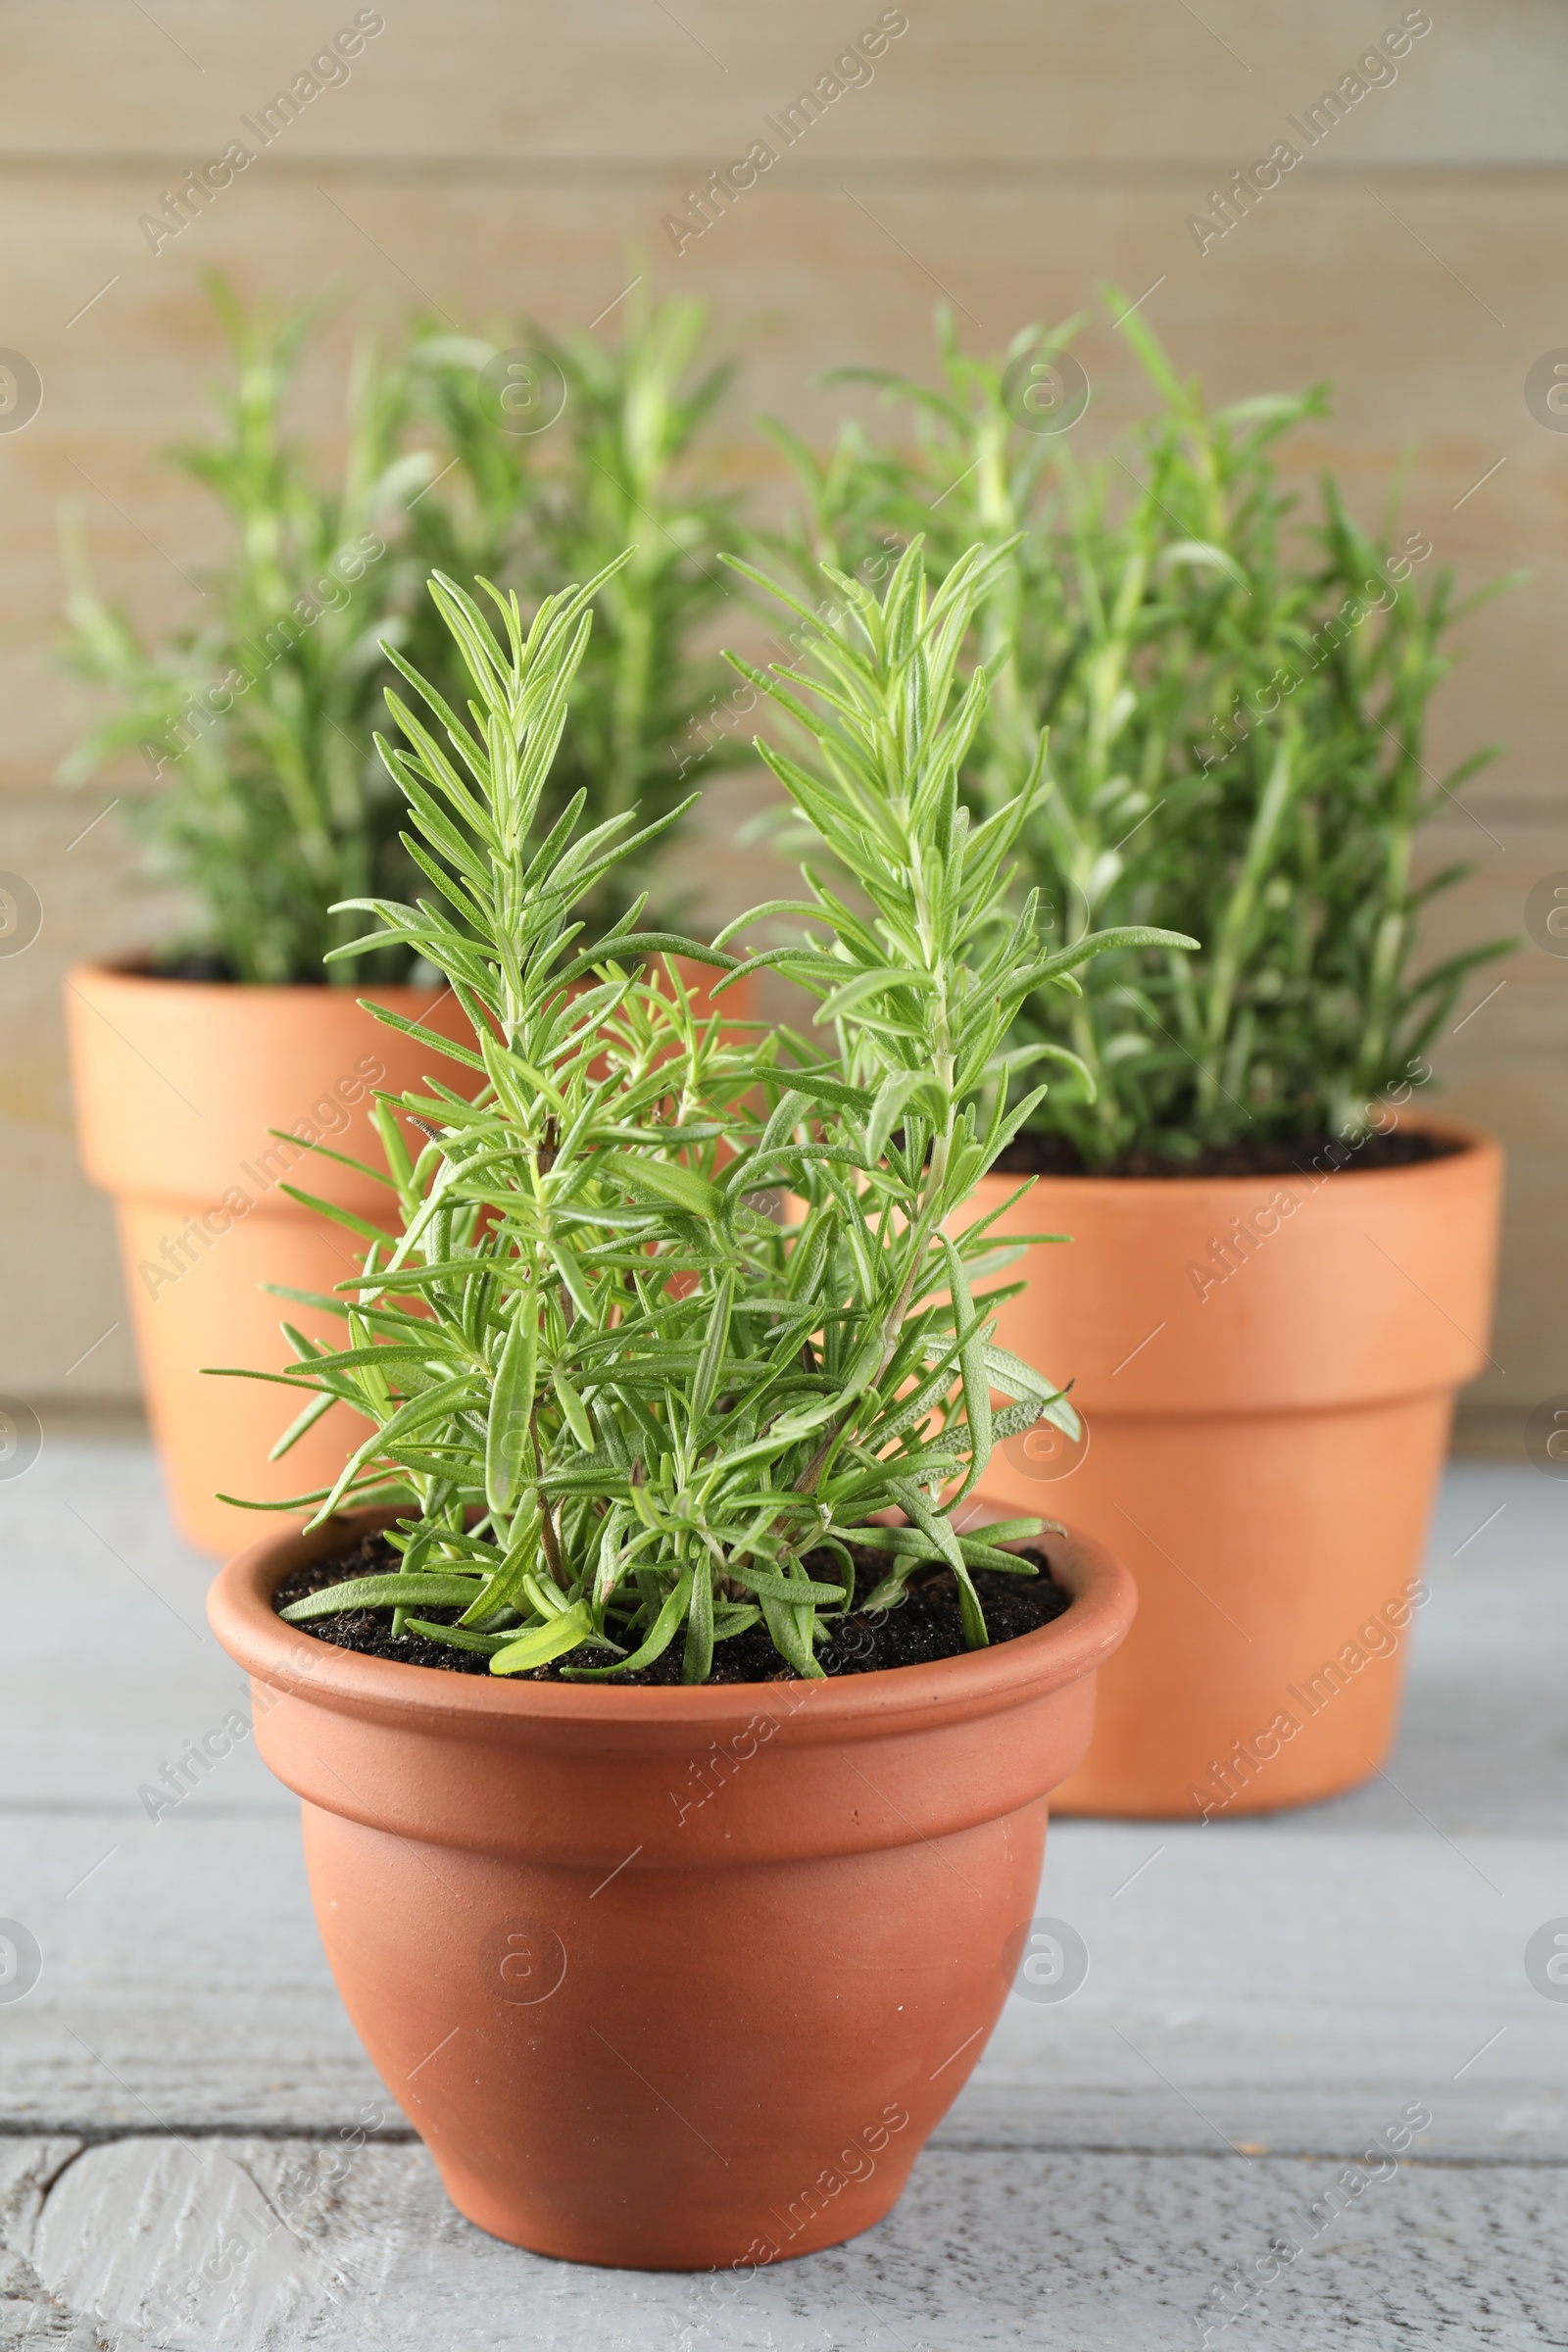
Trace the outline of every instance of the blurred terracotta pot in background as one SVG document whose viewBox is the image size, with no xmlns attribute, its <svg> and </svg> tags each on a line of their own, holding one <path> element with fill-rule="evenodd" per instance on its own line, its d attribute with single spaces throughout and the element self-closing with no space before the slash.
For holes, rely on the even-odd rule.
<svg viewBox="0 0 1568 2352">
<path fill-rule="evenodd" d="M 307 1537 L 270 1535 L 224 1567 L 208 1600 L 217 1637 L 252 1677 L 258 1743 L 271 1770 L 303 1798 L 305 1847 L 318 1922 L 337 1985 L 368 2054 L 427 2144 L 457 2208 L 491 2234 L 559 2258 L 646 2269 L 724 2269 L 740 2283 L 755 2267 L 843 2241 L 880 2221 L 978 2059 L 1032 1937 L 1050 1792 L 1084 1753 L 1098 1670 L 1121 1640 L 1135 1605 L 1131 1578 L 1105 1547 L 1076 1537 L 1048 1543 L 1053 1573 L 1074 1597 L 1057 1620 L 1016 1640 L 935 1663 L 819 1681 L 641 1689 L 457 1674 L 342 1650 L 279 1620 L 270 1596 L 296 1565 L 349 1549 L 387 1515 L 365 1511 Z"/>
<path fill-rule="evenodd" d="M 359 1262 L 351 1233 L 287 1198 L 283 1181 L 376 1223 L 388 1215 L 389 1192 L 308 1147 L 314 1140 L 378 1170 L 385 1165 L 371 1112 L 374 1092 L 419 1091 L 430 1076 L 457 1091 L 472 1091 L 474 1074 L 364 1011 L 359 995 L 467 1046 L 472 1033 L 459 1004 L 443 987 L 261 987 L 159 978 L 142 971 L 81 963 L 67 974 L 66 1008 L 81 1159 L 88 1177 L 114 1200 L 146 1406 L 179 1530 L 196 1546 L 222 1557 L 256 1534 L 256 1515 L 217 1500 L 219 1493 L 277 1500 L 331 1485 L 366 1428 L 354 1415 L 334 1407 L 276 1464 L 267 1457 L 303 1400 L 270 1383 L 205 1378 L 209 1366 L 281 1370 L 294 1360 L 279 1328 L 285 1318 L 312 1336 L 342 1345 L 341 1321 L 274 1297 L 264 1284 L 322 1293 L 353 1275 Z M 710 968 L 677 958 L 683 982 L 706 1016 Z M 729 989 L 716 1007 L 737 1024 L 751 1017 L 751 982 Z"/>
<path fill-rule="evenodd" d="M 180 1532 L 196 1546 L 221 1556 L 256 1534 L 256 1516 L 216 1500 L 217 1492 L 278 1499 L 330 1484 L 365 1429 L 353 1415 L 335 1407 L 277 1464 L 267 1456 L 302 1401 L 270 1383 L 204 1378 L 208 1365 L 281 1370 L 293 1359 L 278 1326 L 285 1317 L 314 1336 L 342 1344 L 342 1323 L 266 1293 L 264 1283 L 326 1293 L 358 1269 L 351 1234 L 285 1197 L 285 1181 L 376 1222 L 386 1217 L 389 1193 L 307 1147 L 313 1139 L 377 1168 L 385 1166 L 371 1115 L 373 1091 L 417 1089 L 428 1074 L 459 1090 L 472 1074 L 372 1017 L 355 1000 L 360 993 L 463 1043 L 472 1036 L 459 1004 L 440 987 L 264 987 L 183 981 L 85 963 L 67 974 L 66 1007 L 81 1158 L 89 1179 L 113 1197 L 147 1410 Z"/>
<path fill-rule="evenodd" d="M 1085 1761 L 1056 1798 L 1061 1811 L 1202 1818 L 1306 1803 L 1357 1785 L 1385 1761 L 1394 1737 L 1422 1552 L 1457 1390 L 1487 1362 L 1503 1174 L 1499 1147 L 1475 1131 L 1429 1119 L 1422 1126 L 1464 1147 L 1449 1155 L 1404 1166 L 1250 1177 L 1153 1179 L 1042 1177 L 1002 1227 L 1072 1236 L 1028 1251 L 1028 1292 L 1001 1312 L 1001 1341 L 1071 1390 L 1087 1426 L 1087 1448 L 1070 1446 L 1047 1426 L 997 1450 L 986 1489 L 1011 1505 L 1063 1515 L 1124 1555 L 1139 1583 L 1140 1618 L 1102 1681 L 1096 1732 Z M 1019 1180 L 990 1176 L 976 1195 L 976 1213 L 995 1206 Z"/>
</svg>

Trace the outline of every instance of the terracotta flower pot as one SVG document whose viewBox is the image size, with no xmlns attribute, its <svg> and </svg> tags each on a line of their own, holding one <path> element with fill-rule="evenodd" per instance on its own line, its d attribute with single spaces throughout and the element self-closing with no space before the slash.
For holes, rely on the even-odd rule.
<svg viewBox="0 0 1568 2352">
<path fill-rule="evenodd" d="M 459 1092 L 476 1083 L 466 1066 L 441 1058 L 361 1008 L 359 995 L 465 1044 L 472 1034 L 457 1001 L 441 987 L 247 987 L 158 979 L 144 972 L 81 963 L 68 973 L 65 999 L 82 1163 L 89 1178 L 114 1198 L 145 1399 L 179 1530 L 197 1547 L 223 1556 L 256 1533 L 256 1515 L 218 1501 L 219 1492 L 276 1500 L 330 1485 L 366 1428 L 353 1414 L 334 1408 L 276 1464 L 267 1457 L 301 1401 L 273 1385 L 204 1377 L 211 1365 L 281 1370 L 293 1360 L 278 1326 L 285 1317 L 313 1336 L 342 1343 L 342 1322 L 277 1298 L 264 1284 L 326 1293 L 357 1269 L 353 1239 L 344 1229 L 294 1202 L 278 1188 L 284 1180 L 376 1223 L 387 1215 L 389 1193 L 306 1147 L 312 1137 L 375 1168 L 384 1165 L 371 1112 L 372 1093 L 419 1090 L 431 1074 Z M 750 1017 L 749 982 L 719 1001 L 735 1021 Z M 682 961 L 683 977 L 706 1006 L 705 968 Z M 276 1128 L 302 1139 L 280 1144 Z"/>
<path fill-rule="evenodd" d="M 1502 1182 L 1501 1152 L 1480 1133 L 1432 1120 L 1422 1124 L 1464 1144 L 1457 1154 L 1407 1166 L 1277 1177 L 1167 1180 L 1045 1177 L 1004 1220 L 1004 1229 L 1071 1235 L 1028 1252 L 1028 1291 L 1001 1313 L 1001 1341 L 1057 1380 L 1070 1378 L 1089 1432 L 1086 1453 L 1045 1430 L 997 1450 L 987 1490 L 1012 1505 L 1070 1517 L 1130 1561 L 1141 1597 L 1138 1626 L 1102 1679 L 1095 1735 L 1085 1761 L 1056 1796 L 1060 1811 L 1199 1818 L 1302 1804 L 1357 1785 L 1382 1764 L 1392 1744 L 1425 1536 L 1457 1391 L 1487 1360 Z M 976 1210 L 994 1206 L 1018 1180 L 987 1178 Z"/>
<path fill-rule="evenodd" d="M 819 1683 L 628 1689 L 459 1676 L 340 1650 L 279 1621 L 269 1602 L 283 1575 L 379 1522 L 367 1512 L 309 1538 L 271 1536 L 227 1564 L 213 1587 L 209 1615 L 222 1645 L 252 1674 L 260 1750 L 300 1797 L 316 1913 L 337 1984 L 368 2052 L 429 2147 L 455 2205 L 490 2233 L 556 2257 L 644 2269 L 747 2268 L 841 2241 L 873 2225 L 896 2201 L 917 2152 L 970 2072 L 999 2015 L 1035 1908 L 1050 1791 L 1084 1752 L 1098 1668 L 1121 1641 L 1135 1604 L 1130 1577 L 1102 1544 L 1053 1542 L 1053 1567 L 1075 1598 L 1059 1620 L 1021 1639 L 952 1660 Z"/>
<path fill-rule="evenodd" d="M 357 993 L 463 1041 L 471 1035 L 458 1003 L 440 988 L 251 987 L 186 982 L 88 964 L 69 972 L 65 997 L 81 1157 L 88 1177 L 113 1197 L 146 1403 L 179 1529 L 195 1546 L 222 1555 L 257 1533 L 256 1516 L 217 1501 L 216 1492 L 277 1499 L 330 1483 L 365 1429 L 345 1410 L 333 1409 L 277 1464 L 267 1456 L 301 1401 L 271 1384 L 204 1378 L 208 1365 L 282 1369 L 291 1359 L 280 1320 L 341 1344 L 342 1323 L 265 1293 L 264 1282 L 324 1293 L 357 1270 L 351 1236 L 282 1194 L 284 1180 L 378 1221 L 391 1196 L 305 1146 L 310 1137 L 375 1166 L 384 1165 L 370 1113 L 372 1091 L 417 1088 L 429 1072 L 460 1089 L 471 1075 L 364 1012 Z M 274 1127 L 301 1139 L 278 1143 Z"/>
</svg>

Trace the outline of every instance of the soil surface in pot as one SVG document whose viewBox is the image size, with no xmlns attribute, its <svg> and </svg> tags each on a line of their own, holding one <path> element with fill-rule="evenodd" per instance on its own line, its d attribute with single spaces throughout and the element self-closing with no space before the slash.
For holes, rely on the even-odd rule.
<svg viewBox="0 0 1568 2352">
<path fill-rule="evenodd" d="M 1171 1179 L 1321 1173 L 1329 1167 L 1351 1171 L 1410 1166 L 1449 1156 L 1465 1149 L 1463 1142 L 1418 1130 L 1396 1130 L 1386 1134 L 1368 1133 L 1357 1145 L 1324 1133 L 1293 1137 L 1247 1139 L 1205 1149 L 1187 1159 L 1137 1148 L 1103 1164 L 1086 1161 L 1068 1138 L 1054 1134 L 1021 1134 L 995 1162 L 995 1172 L 1003 1174 Z"/>
<path fill-rule="evenodd" d="M 157 959 L 145 968 L 143 976 L 155 979 L 179 981 L 189 983 L 239 985 L 236 972 L 226 957 L 218 950 L 192 950 L 174 956 Z M 327 986 L 325 972 L 313 972 L 301 976 L 293 985 Z"/>
<path fill-rule="evenodd" d="M 834 1641 L 816 1653 L 827 1674 L 856 1674 L 959 1656 L 965 1649 L 955 1583 L 942 1575 L 928 1583 L 909 1587 L 901 1604 L 872 1618 L 858 1613 L 836 1628 Z M 488 1675 L 488 1657 L 407 1632 L 393 1639 L 390 1608 L 355 1610 L 312 1620 L 296 1629 L 350 1650 L 453 1672 Z M 1018 1637 L 1053 1621 L 1069 1606 L 1070 1594 L 1052 1581 L 1044 1553 L 1030 1552 L 1041 1573 L 1029 1578 L 983 1569 L 971 1570 L 993 1645 Z M 350 1577 L 392 1573 L 400 1558 L 381 1535 L 372 1535 L 348 1555 L 294 1570 L 273 1594 L 273 1608 L 279 1614 L 295 1601 Z M 760 1625 L 715 1645 L 710 1683 L 735 1684 L 796 1679 Z M 681 1645 L 678 1639 L 652 1667 L 614 1678 L 615 1685 L 681 1685 Z M 868 1588 L 886 1572 L 888 1555 L 853 1547 L 858 1583 Z M 805 1564 L 821 1581 L 835 1581 L 834 1560 L 825 1554 Z M 520 1679 L 558 1679 L 566 1660 L 553 1662 Z M 424 1611 L 427 1622 L 452 1623 L 462 1612 L 454 1607 Z"/>
</svg>

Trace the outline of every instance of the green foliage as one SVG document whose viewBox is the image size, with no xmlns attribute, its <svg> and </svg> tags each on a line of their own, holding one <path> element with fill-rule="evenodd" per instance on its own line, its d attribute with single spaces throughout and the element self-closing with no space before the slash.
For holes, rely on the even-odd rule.
<svg viewBox="0 0 1568 2352">
<path fill-rule="evenodd" d="M 649 1663 L 679 1639 L 685 1680 L 707 1679 L 716 1644 L 760 1623 L 797 1675 L 820 1674 L 815 1649 L 835 1617 L 858 1603 L 894 1601 L 917 1564 L 946 1564 L 958 1583 L 968 1642 L 987 1640 L 970 1569 L 1023 1564 L 959 1531 L 950 1513 L 982 1476 L 993 1443 L 1048 1414 L 1072 1430 L 1073 1411 L 1050 1381 L 994 1345 L 992 1313 L 1008 1289 L 978 1289 L 1018 1253 L 994 1248 L 984 1220 L 951 1231 L 975 1185 L 1040 1099 L 1037 1086 L 1008 1107 L 1013 1083 L 1054 1050 L 1005 1046 L 1018 1005 L 1046 987 L 1064 988 L 1114 937 L 1043 952 L 1033 900 L 1011 901 L 1012 855 L 1045 791 L 1037 759 L 1015 797 L 973 820 L 956 785 L 987 708 L 986 675 L 957 678 L 960 652 L 1005 554 L 969 553 L 931 595 L 914 547 L 877 597 L 835 576 L 836 621 L 805 613 L 805 677 L 746 672 L 804 730 L 810 765 L 769 749 L 773 772 L 854 879 L 857 903 L 808 875 L 802 898 L 757 910 L 727 936 L 787 920 L 801 935 L 748 958 L 637 927 L 638 904 L 587 946 L 579 909 L 616 860 L 640 858 L 674 815 L 591 821 L 580 790 L 552 822 L 549 781 L 605 575 L 546 600 L 526 626 L 517 598 L 491 590 L 501 629 L 449 578 L 431 589 L 472 679 L 465 720 L 396 654 L 421 709 L 388 698 L 404 743 L 380 748 L 410 806 L 409 849 L 439 894 L 411 905 L 374 901 L 375 934 L 444 971 L 473 1023 L 473 1100 L 446 1090 L 377 1103 L 393 1192 L 384 1232 L 339 1217 L 369 1250 L 339 1300 L 347 1345 L 332 1352 L 291 1332 L 298 1365 L 280 1378 L 309 1399 L 291 1437 L 340 1399 L 371 1424 L 313 1524 L 352 1501 L 396 1499 L 402 1570 L 374 1590 L 402 1623 L 490 1653 L 491 1671 L 515 1674 L 569 1655 L 571 1674 L 618 1674 Z M 817 1043 L 731 1019 L 701 1007 L 670 958 L 678 953 L 734 977 L 771 964 L 815 999 Z M 872 1593 L 858 1592 L 852 1541 L 886 1559 Z M 774 1187 L 805 1204 L 788 1230 L 762 1209 Z M 297 1605 L 301 1620 L 354 1603 L 353 1587 Z M 423 1613 L 456 1597 L 468 1603 L 452 1630 Z M 429 1139 L 411 1160 L 401 1111 Z"/>
<path fill-rule="evenodd" d="M 216 395 L 221 425 L 214 441 L 172 454 L 220 501 L 234 543 L 228 564 L 206 577 L 199 614 L 153 649 L 95 590 L 78 537 L 69 551 L 72 667 L 113 693 L 120 708 L 89 732 L 65 773 L 76 781 L 124 750 L 145 750 L 155 788 L 125 800 L 156 876 L 183 886 L 194 903 L 193 944 L 217 952 L 240 980 L 273 983 L 319 976 L 323 957 L 365 929 L 347 902 L 408 889 L 412 873 L 398 840 L 402 804 L 372 747 L 388 675 L 382 642 L 398 645 L 449 695 L 462 699 L 464 675 L 423 589 L 431 569 L 503 580 L 532 606 L 561 578 L 606 574 L 594 641 L 575 679 L 571 743 L 550 791 L 555 813 L 581 787 L 594 813 L 668 812 L 682 796 L 694 713 L 719 673 L 696 654 L 694 641 L 728 590 L 716 555 L 731 510 L 695 473 L 695 448 L 730 371 L 700 363 L 706 313 L 692 302 L 631 303 L 618 344 L 498 328 L 495 340 L 439 333 L 425 320 L 394 351 L 362 341 L 349 379 L 343 462 L 327 482 L 286 429 L 293 381 L 322 307 L 244 309 L 220 279 L 210 283 L 230 345 L 236 382 Z M 477 377 L 496 351 L 523 341 L 554 356 L 567 387 L 561 421 L 532 438 L 502 432 Z M 623 865 L 601 874 L 594 915 L 607 921 L 646 879 Z M 383 948 L 372 976 L 403 977 L 409 951 Z M 625 567 L 607 574 L 611 558 L 631 547 Z"/>
<path fill-rule="evenodd" d="M 183 885 L 196 903 L 195 944 L 220 953 L 238 979 L 272 984 L 318 976 L 323 955 L 364 925 L 328 911 L 338 901 L 405 884 L 397 834 L 402 811 L 370 746 L 385 666 L 378 640 L 396 633 L 406 575 L 390 550 L 406 527 L 407 503 L 435 470 L 427 455 L 399 452 L 408 411 L 401 376 L 369 342 L 361 346 L 348 386 L 345 458 L 328 487 L 285 431 L 284 410 L 302 350 L 318 319 L 318 305 L 285 312 L 265 304 L 247 318 L 230 290 L 215 277 L 210 286 L 230 345 L 236 381 L 215 395 L 222 428 L 211 443 L 176 449 L 173 461 L 219 500 L 234 536 L 230 562 L 208 575 L 200 613 L 155 650 L 95 590 L 78 537 L 68 546 L 72 667 L 114 693 L 121 708 L 89 732 L 64 773 L 76 781 L 122 751 L 145 749 L 156 786 L 125 801 L 157 877 Z M 379 976 L 401 977 L 398 959 L 388 958 Z"/>
<path fill-rule="evenodd" d="M 1209 411 L 1134 314 L 1122 320 L 1161 406 L 1100 464 L 1080 466 L 1067 439 L 1017 430 L 1004 392 L 1006 362 L 1042 342 L 1061 346 L 1081 322 L 1022 331 L 1000 362 L 966 359 L 945 326 L 940 387 L 876 378 L 913 416 L 912 448 L 879 447 L 855 426 L 825 464 L 781 433 L 808 496 L 788 545 L 799 568 L 827 557 L 875 580 L 912 533 L 926 534 L 938 573 L 977 538 L 1015 545 L 980 609 L 968 659 L 991 668 L 994 692 L 963 783 L 980 809 L 1014 793 L 1046 726 L 1053 780 L 1024 836 L 1029 871 L 1067 945 L 1104 924 L 1155 924 L 1198 936 L 1203 953 L 1191 958 L 1159 950 L 1090 973 L 1082 999 L 1031 1001 L 1019 1033 L 1071 1046 L 1095 1083 L 1054 1087 L 1031 1123 L 1065 1135 L 1091 1162 L 1139 1147 L 1178 1157 L 1243 1136 L 1360 1129 L 1378 1093 L 1398 1080 L 1446 1018 L 1470 970 L 1507 945 L 1479 946 L 1429 969 L 1415 965 L 1421 906 L 1468 869 L 1413 879 L 1416 831 L 1493 753 L 1481 752 L 1441 780 L 1426 767 L 1425 724 L 1454 625 L 1480 599 L 1456 603 L 1450 571 L 1418 572 L 1433 551 L 1424 534 L 1358 528 L 1328 476 L 1315 519 L 1299 525 L 1276 473 L 1275 443 L 1327 406 L 1324 388 Z"/>
<path fill-rule="evenodd" d="M 460 461 L 419 536 L 423 570 L 506 582 L 534 605 L 561 579 L 605 578 L 572 694 L 571 720 L 541 811 L 552 820 L 580 788 L 597 817 L 640 809 L 645 819 L 662 817 L 688 795 L 684 776 L 702 760 L 692 718 L 724 677 L 718 663 L 696 650 L 731 592 L 718 557 L 735 533 L 735 500 L 716 491 L 700 464 L 703 433 L 734 373 L 731 361 L 706 361 L 707 306 L 678 297 L 655 304 L 642 280 L 626 298 L 621 341 L 609 346 L 587 331 L 558 340 L 534 328 L 497 324 L 486 338 L 440 335 L 426 321 L 411 350 L 415 379 L 443 448 Z M 478 377 L 487 364 L 512 347 L 527 347 L 559 368 L 567 393 L 559 423 L 534 437 L 499 433 Z M 451 640 L 432 605 L 421 599 L 406 653 L 454 701 L 466 691 Z M 607 923 L 655 878 L 631 858 L 603 874 L 587 917 Z M 667 873 L 656 878 L 662 904 L 670 912 L 673 885 Z"/>
</svg>

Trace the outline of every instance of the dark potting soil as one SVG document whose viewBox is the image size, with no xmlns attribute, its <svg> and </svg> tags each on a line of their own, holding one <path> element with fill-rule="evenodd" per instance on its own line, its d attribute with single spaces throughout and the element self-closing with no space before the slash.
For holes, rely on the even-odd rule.
<svg viewBox="0 0 1568 2352">
<path fill-rule="evenodd" d="M 1357 1145 L 1328 1134 L 1263 1139 L 1241 1139 L 1229 1145 L 1209 1147 L 1189 1159 L 1138 1149 L 1105 1163 L 1088 1163 L 1069 1140 L 1056 1134 L 1025 1133 L 1017 1137 L 995 1163 L 1001 1174 L 1171 1179 L 1372 1170 L 1416 1165 L 1451 1155 L 1467 1148 L 1461 1142 L 1416 1130 L 1367 1134 Z"/>
<path fill-rule="evenodd" d="M 146 977 L 210 984 L 238 985 L 237 973 L 226 957 L 218 950 L 197 950 L 156 960 L 146 968 Z M 299 977 L 292 985 L 327 986 L 325 972 L 310 972 Z"/>
<path fill-rule="evenodd" d="M 837 1626 L 833 1641 L 816 1653 L 827 1674 L 857 1674 L 957 1656 L 965 1649 L 955 1583 L 941 1571 L 930 1582 L 909 1588 L 898 1606 L 869 1618 L 858 1612 Z M 393 1639 L 391 1608 L 362 1608 L 311 1620 L 295 1629 L 348 1649 L 452 1672 L 488 1675 L 489 1657 L 408 1632 Z M 1040 1566 L 1037 1578 L 981 1569 L 971 1571 L 993 1644 L 1009 1641 L 1051 1622 L 1068 1607 L 1071 1596 L 1052 1580 L 1044 1553 L 1034 1549 L 1027 1555 Z M 400 1557 L 380 1535 L 371 1535 L 350 1554 L 294 1570 L 275 1591 L 272 1607 L 280 1613 L 295 1601 L 348 1578 L 396 1572 Z M 715 1644 L 710 1682 L 736 1684 L 796 1679 L 760 1625 Z M 650 1668 L 613 1679 L 613 1687 L 682 1684 L 680 1638 Z M 858 1582 L 867 1589 L 886 1572 L 888 1556 L 853 1546 Z M 580 1652 L 514 1679 L 561 1679 L 560 1667 L 572 1662 L 609 1663 L 611 1652 Z M 825 1554 L 805 1564 L 819 1581 L 835 1582 L 833 1559 Z M 456 1607 L 421 1610 L 427 1622 L 450 1624 L 463 1612 Z"/>
</svg>

